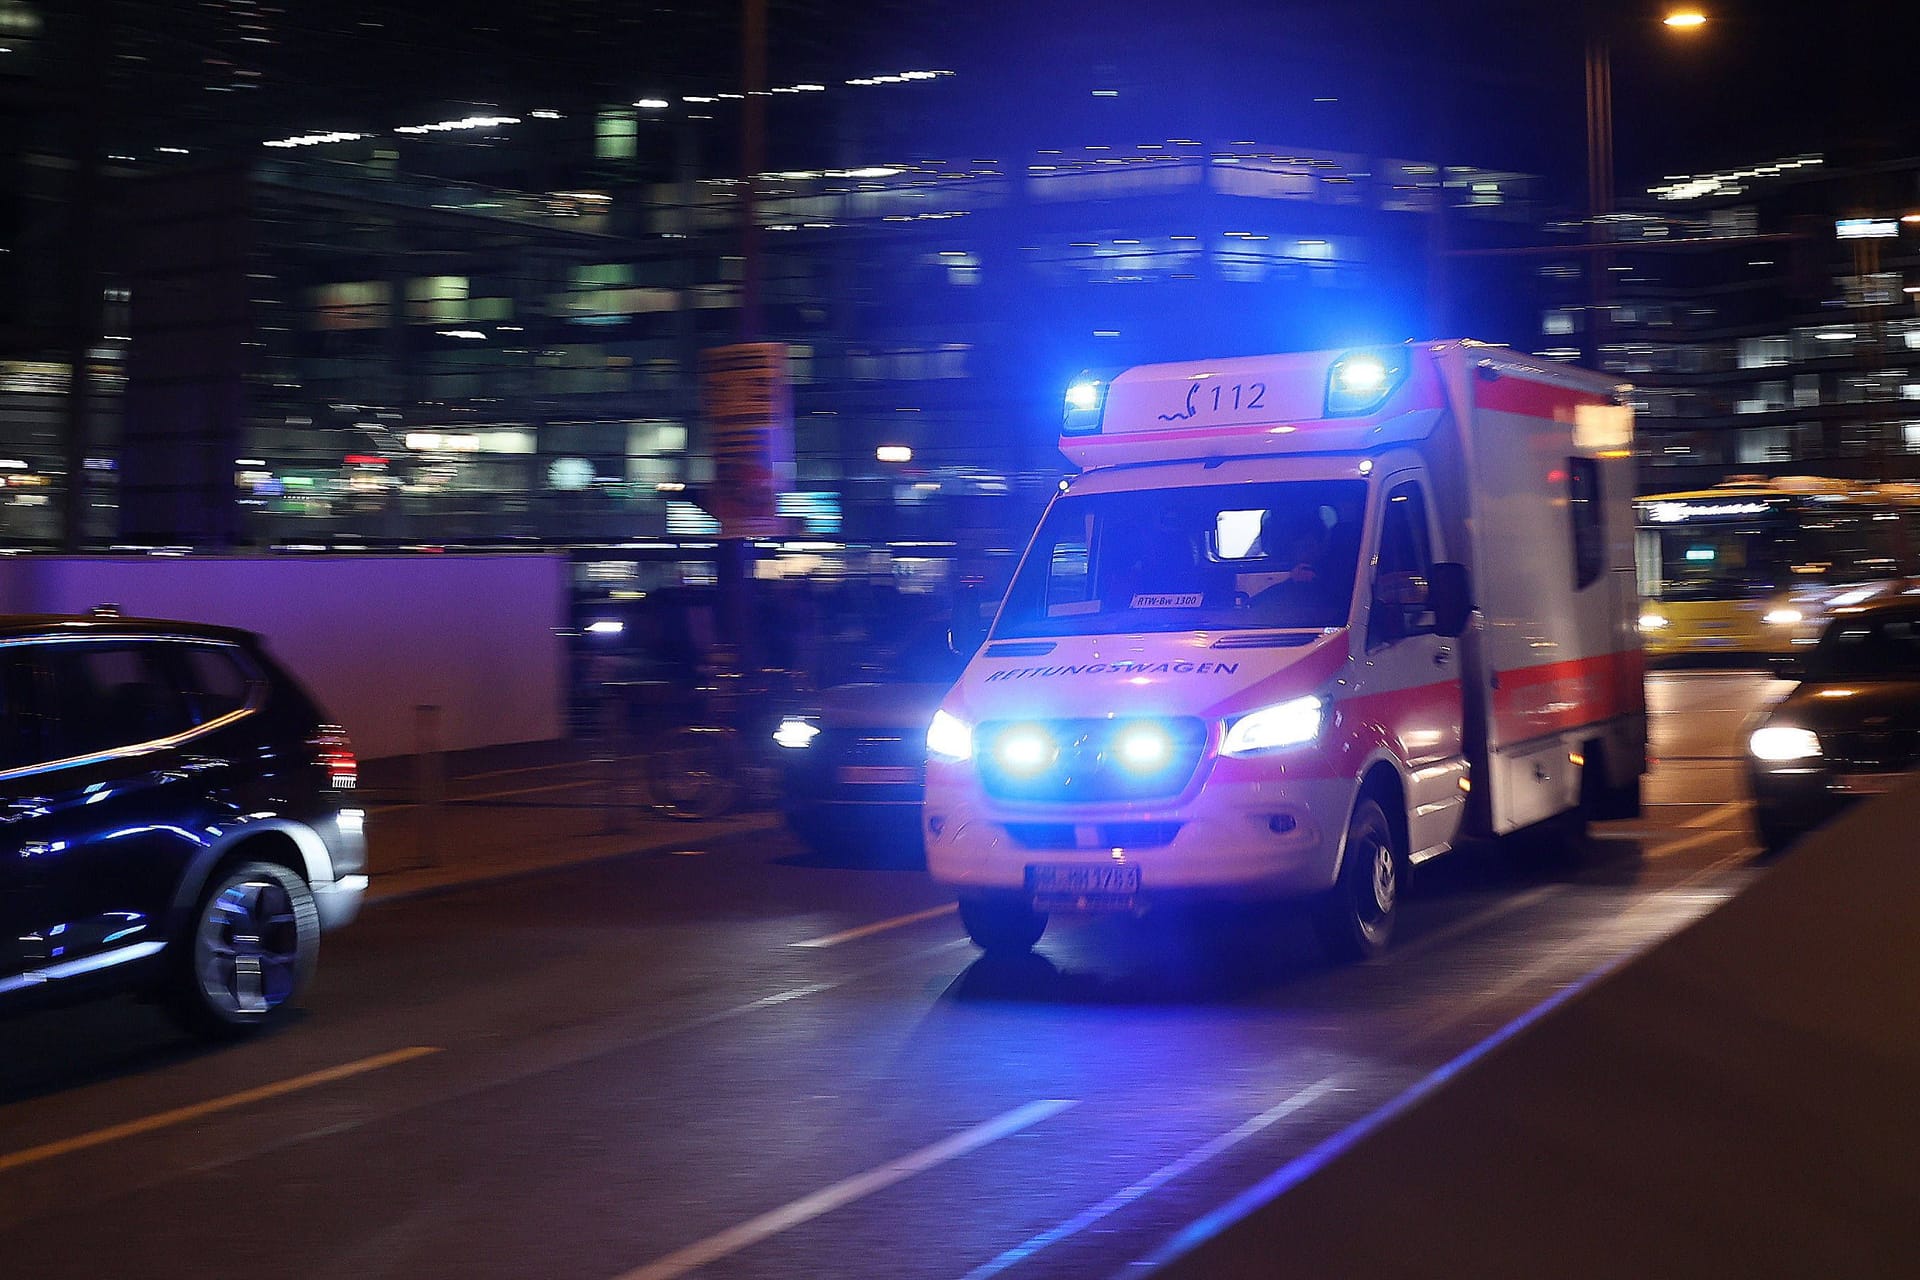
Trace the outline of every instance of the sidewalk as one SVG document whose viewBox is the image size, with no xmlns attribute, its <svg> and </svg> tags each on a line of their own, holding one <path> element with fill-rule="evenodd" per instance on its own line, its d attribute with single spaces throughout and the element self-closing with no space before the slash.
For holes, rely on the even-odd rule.
<svg viewBox="0 0 1920 1280">
<path fill-rule="evenodd" d="M 776 830 L 782 821 L 776 812 L 743 812 L 692 823 L 661 816 L 640 803 L 638 761 L 631 756 L 601 759 L 584 743 L 563 739 L 446 754 L 436 778 L 431 762 L 415 757 L 390 757 L 362 762 L 360 785 L 369 848 L 370 904 L 624 855 L 681 848 L 697 849 L 709 842 L 740 833 Z"/>
</svg>

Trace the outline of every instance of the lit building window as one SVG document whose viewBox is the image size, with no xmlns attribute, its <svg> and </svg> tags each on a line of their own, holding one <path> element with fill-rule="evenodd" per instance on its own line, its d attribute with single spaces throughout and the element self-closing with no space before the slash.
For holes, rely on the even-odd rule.
<svg viewBox="0 0 1920 1280">
<path fill-rule="evenodd" d="M 595 135 L 595 157 L 604 160 L 631 160 L 637 155 L 638 126 L 634 112 L 627 110 L 602 111 L 597 119 Z"/>
</svg>

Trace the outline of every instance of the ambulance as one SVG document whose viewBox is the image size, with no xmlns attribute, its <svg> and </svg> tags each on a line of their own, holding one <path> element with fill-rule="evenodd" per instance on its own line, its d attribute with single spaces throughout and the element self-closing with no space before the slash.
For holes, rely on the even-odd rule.
<svg viewBox="0 0 1920 1280">
<path fill-rule="evenodd" d="M 1329 952 L 1353 960 L 1379 955 L 1390 942 L 1409 869 L 1472 837 L 1502 835 L 1553 820 L 1634 814 L 1648 755 L 1634 554 L 1632 419 L 1622 383 L 1502 347 L 1452 339 L 1376 348 L 1142 366 L 1069 387 L 1060 448 L 1080 470 L 1053 497 L 979 648 L 929 724 L 922 829 L 930 874 L 956 894 L 967 932 L 988 953 L 1023 953 L 1038 941 L 1052 912 L 1151 912 L 1178 902 L 1304 900 Z"/>
</svg>

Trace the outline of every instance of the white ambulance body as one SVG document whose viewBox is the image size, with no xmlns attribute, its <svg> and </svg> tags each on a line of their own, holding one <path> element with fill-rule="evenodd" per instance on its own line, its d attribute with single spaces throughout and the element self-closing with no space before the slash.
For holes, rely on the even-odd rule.
<svg viewBox="0 0 1920 1280">
<path fill-rule="evenodd" d="M 1631 414 L 1615 381 L 1501 348 L 1453 340 L 1382 348 L 1146 366 L 1070 389 L 1061 449 L 1082 469 L 1051 502 L 983 644 L 930 727 L 923 833 L 931 875 L 957 893 L 969 932 L 987 950 L 1026 950 L 1054 911 L 1135 911 L 1178 900 L 1307 898 L 1333 952 L 1364 957 L 1387 945 L 1407 867 L 1446 851 L 1466 835 L 1499 835 L 1564 814 L 1634 812 L 1646 759 L 1643 666 L 1633 554 Z"/>
</svg>

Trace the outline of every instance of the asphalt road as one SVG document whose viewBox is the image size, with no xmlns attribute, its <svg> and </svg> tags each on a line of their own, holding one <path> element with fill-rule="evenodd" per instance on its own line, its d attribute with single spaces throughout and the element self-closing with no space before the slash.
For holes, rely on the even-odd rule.
<svg viewBox="0 0 1920 1280">
<path fill-rule="evenodd" d="M 1194 1220 L 1291 1162 L 1303 1173 L 1338 1134 L 1567 985 L 1684 925 L 1758 874 L 1734 759 L 1741 723 L 1776 687 L 1759 674 L 1686 673 L 1653 678 L 1656 767 L 1643 819 L 1600 827 L 1585 847 L 1470 850 L 1416 870 L 1397 948 L 1383 964 L 1335 969 L 1319 960 L 1303 922 L 1268 918 L 1150 931 L 1118 921 L 1055 923 L 1028 964 L 985 964 L 910 856 L 864 844 L 809 857 L 783 836 L 746 836 L 382 904 L 326 943 L 318 984 L 296 1023 L 261 1041 L 208 1050 L 182 1038 L 148 1008 L 122 1001 L 0 1024 L 0 1273 L 10 1277 L 189 1276 L 546 1278 L 1103 1276 L 1121 1274 Z M 1392 1188 L 1353 1209 L 1355 1231 L 1392 1230 Z"/>
</svg>

